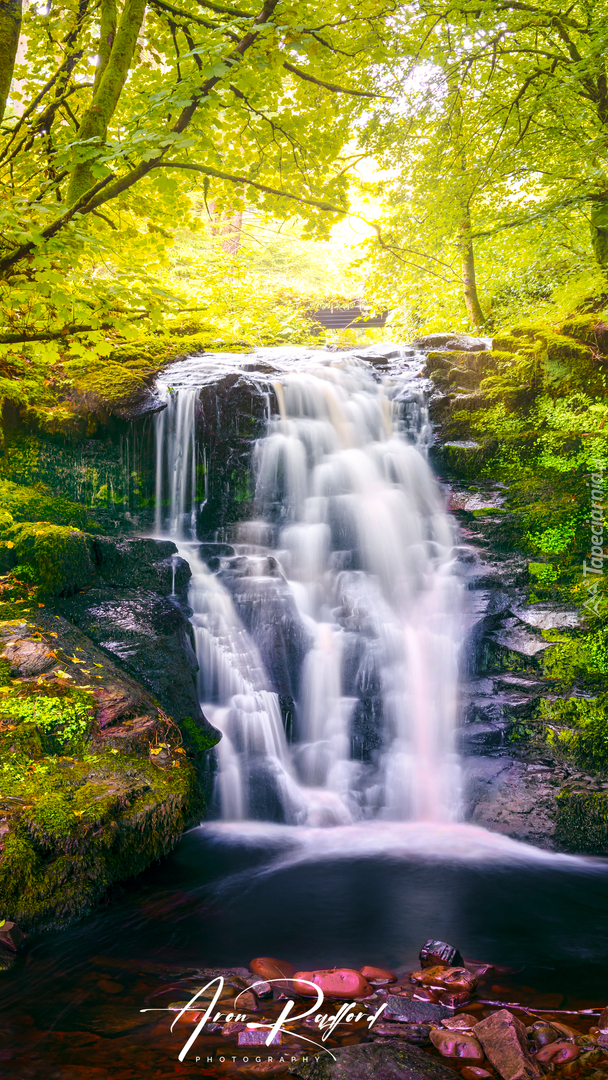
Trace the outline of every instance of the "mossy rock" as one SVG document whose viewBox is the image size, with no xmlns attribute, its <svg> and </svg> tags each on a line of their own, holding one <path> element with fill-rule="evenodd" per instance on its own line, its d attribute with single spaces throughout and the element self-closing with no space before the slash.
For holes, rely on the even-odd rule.
<svg viewBox="0 0 608 1080">
<path fill-rule="evenodd" d="M 93 575 L 93 565 L 91 557 L 91 542 L 88 536 L 79 530 L 46 522 L 14 524 L 7 534 L 7 538 L 13 542 L 17 563 L 16 576 L 38 586 L 41 594 L 49 596 L 68 596 L 91 583 Z"/>
<path fill-rule="evenodd" d="M 19 522 L 45 521 L 55 525 L 73 526 L 77 528 L 85 528 L 87 524 L 87 512 L 85 507 L 60 497 L 55 496 L 40 486 L 27 487 L 1 478 L 0 483 L 0 536 L 7 535 L 13 520 Z"/>
<path fill-rule="evenodd" d="M 26 930 L 43 929 L 62 925 L 89 912 L 113 883 L 135 875 L 172 849 L 186 823 L 194 786 L 194 769 L 183 755 L 175 768 L 162 768 L 128 755 L 115 755 L 111 750 L 91 755 L 81 761 L 46 759 L 44 769 L 35 773 L 36 787 L 28 796 L 28 806 L 13 812 L 9 832 L 4 838 L 4 850 L 0 852 L 0 889 L 4 916 L 19 922 Z M 3 800 L 2 775 L 0 771 L 0 806 Z"/>
<path fill-rule="evenodd" d="M 555 837 L 560 847 L 565 850 L 579 853 L 608 855 L 608 792 L 576 791 L 564 789 L 557 796 L 557 808 Z"/>
<path fill-rule="evenodd" d="M 428 376 L 435 372 L 440 372 L 447 373 L 453 365 L 452 354 L 448 354 L 444 352 L 438 352 L 432 351 L 427 354 L 425 369 L 425 374 Z"/>
<path fill-rule="evenodd" d="M 560 334 L 568 336 L 586 345 L 599 350 L 604 356 L 608 355 L 608 322 L 596 315 L 580 315 L 569 318 L 560 328 Z"/>
<path fill-rule="evenodd" d="M 464 370 L 458 367 L 454 367 L 449 371 L 447 376 L 449 384 L 455 388 L 460 388 L 468 390 L 476 389 L 479 385 L 480 380 L 480 376 L 475 370 Z"/>
<path fill-rule="evenodd" d="M 64 365 L 65 374 L 72 379 L 77 393 L 86 401 L 94 400 L 108 406 L 124 404 L 146 388 L 145 378 L 139 373 L 109 359 L 89 364 L 83 364 L 81 360 L 70 362 Z"/>
<path fill-rule="evenodd" d="M 493 338 L 492 345 L 492 352 L 494 353 L 499 352 L 511 354 L 517 352 L 521 345 L 521 341 L 513 335 L 506 335 L 502 334 Z"/>
</svg>

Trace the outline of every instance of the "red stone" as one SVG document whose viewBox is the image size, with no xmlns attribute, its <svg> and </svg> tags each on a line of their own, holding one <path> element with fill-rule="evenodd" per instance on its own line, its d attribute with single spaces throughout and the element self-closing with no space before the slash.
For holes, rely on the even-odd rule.
<svg viewBox="0 0 608 1080">
<path fill-rule="evenodd" d="M 540 1069 L 536 1060 L 530 1056 L 526 1028 L 522 1022 L 506 1009 L 501 1009 L 481 1020 L 473 1030 L 491 1063 L 505 1080 L 532 1080 L 540 1075 Z"/>
<path fill-rule="evenodd" d="M 361 968 L 360 972 L 365 979 L 371 983 L 393 983 L 397 981 L 397 976 L 388 970 L 368 965 Z"/>
<path fill-rule="evenodd" d="M 356 1000 L 362 998 L 368 997 L 373 993 L 373 989 L 361 973 L 355 969 L 341 968 L 308 972 L 297 972 L 293 978 L 293 986 L 297 993 L 307 997 L 313 997 L 315 993 L 314 988 L 307 984 L 313 983 L 319 987 L 327 997 Z"/>
<path fill-rule="evenodd" d="M 440 987 L 456 992 L 470 992 L 476 987 L 478 981 L 475 975 L 463 967 L 446 967 L 439 965 L 412 972 L 410 976 L 411 981 L 425 986 Z"/>
<path fill-rule="evenodd" d="M 294 976 L 296 969 L 292 964 L 286 961 L 270 957 L 259 957 L 252 960 L 249 965 L 250 969 L 254 974 L 259 976 L 264 980 L 289 980 Z"/>
<path fill-rule="evenodd" d="M 473 1033 L 454 1030 L 450 1030 L 442 1027 L 432 1029 L 429 1036 L 432 1043 L 442 1056 L 454 1058 L 463 1058 L 473 1061 L 483 1062 L 485 1056 L 482 1047 Z"/>
<path fill-rule="evenodd" d="M 564 1041 L 556 1041 L 543 1046 L 536 1055 L 536 1060 L 544 1064 L 563 1064 L 575 1060 L 581 1053 L 580 1047 L 570 1042 Z"/>
<path fill-rule="evenodd" d="M 487 1070 L 478 1066 L 467 1066 L 461 1070 L 461 1075 L 464 1080 L 485 1080 L 485 1078 L 491 1077 L 493 1074 Z"/>
</svg>

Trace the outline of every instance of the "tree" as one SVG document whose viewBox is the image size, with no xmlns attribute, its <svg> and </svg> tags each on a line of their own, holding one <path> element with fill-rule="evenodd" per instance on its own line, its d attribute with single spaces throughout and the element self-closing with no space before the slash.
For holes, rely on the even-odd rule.
<svg viewBox="0 0 608 1080">
<path fill-rule="evenodd" d="M 262 6 L 205 0 L 99 0 L 66 0 L 44 9 L 31 5 L 24 15 L 21 40 L 24 59 L 16 62 L 19 16 L 17 8 L 3 0 L 0 4 L 0 56 L 5 83 L 14 66 L 12 97 L 5 90 L 0 146 L 0 183 L 4 203 L 0 223 L 0 344 L 59 341 L 63 347 L 74 341 L 104 352 L 103 335 L 155 318 L 181 301 L 158 287 L 155 269 L 172 237 L 172 224 L 201 221 L 190 213 L 189 191 L 196 185 L 222 209 L 238 212 L 246 201 L 282 213 L 300 212 L 311 230 L 323 230 L 346 209 L 349 123 L 375 95 L 369 63 L 383 56 L 390 8 L 366 0 L 354 10 L 340 0 L 320 8 L 308 1 L 264 0 Z"/>
</svg>

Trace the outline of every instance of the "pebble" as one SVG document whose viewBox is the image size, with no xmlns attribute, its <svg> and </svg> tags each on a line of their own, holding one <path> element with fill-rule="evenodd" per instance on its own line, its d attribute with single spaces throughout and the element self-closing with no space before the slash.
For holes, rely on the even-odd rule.
<svg viewBox="0 0 608 1080">
<path fill-rule="evenodd" d="M 239 1031 L 238 1036 L 238 1046 L 255 1046 L 264 1045 L 269 1034 L 269 1028 L 254 1030 L 247 1029 Z M 279 1031 L 274 1035 L 270 1045 L 275 1045 L 282 1044 L 283 1040 L 283 1034 Z"/>
<path fill-rule="evenodd" d="M 362 974 L 355 969 L 337 968 L 338 969 L 297 972 L 293 978 L 293 984 L 295 991 L 303 996 L 310 997 L 316 995 L 313 987 L 307 984 L 312 983 L 321 989 L 325 996 L 356 1000 L 369 997 L 374 991 Z"/>
<path fill-rule="evenodd" d="M 580 1048 L 571 1042 L 563 1041 L 557 1041 L 541 1047 L 536 1055 L 536 1060 L 544 1064 L 563 1064 L 574 1060 L 579 1057 L 581 1051 Z"/>
<path fill-rule="evenodd" d="M 467 1014 L 458 1014 L 457 1016 L 449 1017 L 441 1021 L 442 1026 L 450 1030 L 472 1030 L 478 1021 L 476 1018 Z"/>
<path fill-rule="evenodd" d="M 461 1075 L 464 1080 L 485 1080 L 485 1078 L 491 1077 L 493 1074 L 487 1070 L 478 1066 L 467 1066 L 461 1070 Z"/>
<path fill-rule="evenodd" d="M 416 1001 L 395 995 L 389 995 L 387 999 L 387 1008 L 384 1014 L 388 1017 L 413 1023 L 423 1023 L 429 1021 L 438 1023 L 452 1015 L 450 1010 L 443 1006 L 431 1003 Z"/>
</svg>

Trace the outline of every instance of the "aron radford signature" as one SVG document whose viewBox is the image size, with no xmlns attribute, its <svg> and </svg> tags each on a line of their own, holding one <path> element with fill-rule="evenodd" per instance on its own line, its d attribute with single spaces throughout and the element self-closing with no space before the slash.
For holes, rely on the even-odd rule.
<svg viewBox="0 0 608 1080">
<path fill-rule="evenodd" d="M 269 1046 L 276 1042 L 282 1032 L 294 1036 L 294 1032 L 282 1027 L 288 1021 L 292 1024 L 314 1015 L 314 1022 L 322 1033 L 320 1043 L 298 1033 L 297 1038 L 321 1049 L 334 1057 L 330 1050 L 322 1045 L 327 1040 L 338 1024 L 356 1023 L 366 1019 L 370 1030 L 387 1005 L 383 1003 L 373 1015 L 361 1009 L 361 1002 L 345 1002 L 334 1016 L 319 1012 L 324 1002 L 324 993 L 315 983 L 300 979 L 298 981 L 309 986 L 314 992 L 316 1000 L 306 1011 L 292 1015 L 296 1003 L 292 1000 L 287 1000 L 280 1014 L 274 1023 L 263 1023 L 249 1019 L 246 1013 L 214 1011 L 221 996 L 224 986 L 224 976 L 217 976 L 201 987 L 179 1012 L 171 1026 L 171 1032 L 178 1021 L 188 1012 L 201 1013 L 200 1006 L 196 1007 L 197 1000 L 216 983 L 217 987 L 204 1013 L 178 1055 L 178 1061 L 183 1062 L 207 1023 L 245 1023 L 248 1031 L 260 1033 L 259 1044 Z M 284 985 L 285 979 L 266 980 L 255 983 L 240 992 L 234 1000 L 235 1007 L 241 995 L 263 983 L 278 982 Z M 166 1008 L 141 1009 L 140 1012 L 165 1011 L 174 1011 Z M 261 1037 L 265 1029 L 268 1033 L 265 1039 Z"/>
</svg>

